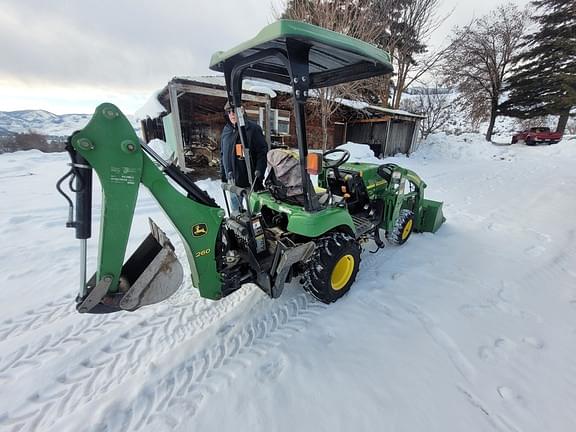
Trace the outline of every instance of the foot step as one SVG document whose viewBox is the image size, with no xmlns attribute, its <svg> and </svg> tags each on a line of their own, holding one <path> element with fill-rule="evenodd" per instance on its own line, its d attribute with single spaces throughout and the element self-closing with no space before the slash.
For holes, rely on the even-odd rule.
<svg viewBox="0 0 576 432">
<path fill-rule="evenodd" d="M 356 237 L 359 237 L 374 230 L 376 226 L 370 219 L 359 216 L 351 216 L 356 229 Z"/>
</svg>

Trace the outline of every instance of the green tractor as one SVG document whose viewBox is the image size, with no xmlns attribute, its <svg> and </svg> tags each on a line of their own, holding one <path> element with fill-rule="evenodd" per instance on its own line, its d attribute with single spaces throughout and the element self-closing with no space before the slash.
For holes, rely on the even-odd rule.
<svg viewBox="0 0 576 432">
<path fill-rule="evenodd" d="M 101 104 L 86 127 L 70 136 L 68 148 L 72 161 L 71 170 L 58 184 L 59 191 L 65 178 L 75 193 L 75 215 L 71 198 L 68 226 L 74 228 L 81 243 L 81 277 L 77 308 L 80 313 L 107 313 L 125 310 L 131 311 L 164 300 L 174 293 L 182 283 L 184 272 L 166 235 L 151 221 L 151 233 L 124 264 L 124 259 L 140 184 L 147 187 L 178 231 L 186 251 L 193 284 L 204 298 L 221 299 L 248 283 L 254 283 L 274 299 L 280 296 L 286 283 L 296 277 L 310 293 L 325 303 L 334 302 L 349 291 L 359 269 L 362 246 L 373 240 L 376 248 L 385 246 L 379 231 L 384 230 L 388 243 L 403 244 L 413 232 L 435 232 L 444 221 L 442 203 L 424 199 L 425 183 L 413 172 L 393 164 L 380 165 L 349 162 L 350 153 L 342 149 L 329 150 L 322 155 L 308 150 L 304 107 L 311 90 L 392 72 L 389 54 L 369 44 L 322 28 L 296 21 L 281 20 L 266 27 L 254 38 L 228 51 L 214 54 L 209 68 L 224 73 L 229 103 L 236 109 L 240 138 L 246 153 L 245 162 L 250 165 L 243 111 L 241 105 L 242 79 L 249 77 L 287 84 L 292 86 L 298 149 L 295 159 L 296 178 L 302 181 L 298 195 L 282 195 L 281 184 L 267 181 L 264 190 L 255 191 L 253 187 L 258 178 L 250 178 L 252 187 L 242 188 L 230 183 L 223 184 L 224 191 L 238 196 L 245 203 L 237 214 L 225 217 L 225 212 L 179 168 L 162 160 L 147 144 L 141 143 L 125 116 L 112 104 Z M 99 252 L 96 273 L 86 282 L 86 242 L 91 235 L 92 171 L 98 174 L 103 192 Z M 309 173 L 318 174 L 318 188 L 313 186 Z"/>
</svg>

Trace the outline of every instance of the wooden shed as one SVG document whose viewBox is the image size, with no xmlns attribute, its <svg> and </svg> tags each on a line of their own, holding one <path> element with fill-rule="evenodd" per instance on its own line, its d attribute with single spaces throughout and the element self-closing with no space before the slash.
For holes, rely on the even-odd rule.
<svg viewBox="0 0 576 432">
<path fill-rule="evenodd" d="M 424 116 L 414 114 L 401 110 L 396 110 L 370 105 L 369 105 L 361 109 L 366 117 L 354 119 L 350 118 L 346 124 L 346 140 L 352 142 L 369 144 L 377 157 L 385 157 L 400 153 L 409 155 L 415 145 L 418 135 L 420 124 Z"/>
<path fill-rule="evenodd" d="M 185 168 L 219 159 L 219 149 L 220 135 L 226 121 L 223 109 L 227 99 L 225 88 L 219 77 L 202 77 L 197 79 L 189 78 L 174 78 L 163 88 L 151 97 L 150 101 L 135 114 L 141 120 L 143 137 L 146 142 L 156 139 L 160 139 L 170 144 L 176 149 L 177 162 L 180 167 Z M 266 113 L 270 111 L 270 92 L 260 91 L 255 92 L 245 89 L 243 93 L 243 102 L 249 116 L 260 123 L 266 123 L 264 119 L 254 118 L 254 112 L 258 118 L 261 110 Z M 267 139 L 270 143 L 270 127 L 266 125 Z"/>
<path fill-rule="evenodd" d="M 143 135 L 146 142 L 158 138 L 171 144 L 176 149 L 177 163 L 183 169 L 216 160 L 219 156 L 220 134 L 225 124 L 223 109 L 226 99 L 224 78 L 219 76 L 203 77 L 176 77 L 151 98 L 151 102 L 136 113 L 142 124 Z M 328 148 L 332 148 L 349 141 L 359 143 L 369 144 L 377 156 L 386 156 L 398 153 L 409 154 L 417 137 L 419 121 L 423 117 L 403 111 L 392 110 L 359 102 L 342 99 L 338 110 L 328 127 Z M 281 84 L 246 80 L 243 85 L 243 102 L 248 118 L 260 124 L 270 145 L 281 144 L 292 147 L 296 145 L 295 125 L 292 112 L 292 99 L 290 87 Z M 322 132 L 321 119 L 309 111 L 307 129 L 309 148 L 322 148 Z"/>
</svg>

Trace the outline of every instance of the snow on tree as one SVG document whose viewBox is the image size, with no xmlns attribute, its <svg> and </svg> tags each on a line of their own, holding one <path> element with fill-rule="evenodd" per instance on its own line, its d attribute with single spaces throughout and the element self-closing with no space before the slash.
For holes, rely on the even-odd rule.
<svg viewBox="0 0 576 432">
<path fill-rule="evenodd" d="M 443 129 L 453 115 L 453 96 L 447 92 L 449 90 L 439 88 L 437 84 L 433 87 L 425 87 L 417 91 L 415 95 L 402 100 L 401 108 L 412 112 L 421 114 L 426 117 L 420 123 L 420 135 L 424 140 L 431 134 L 439 131 Z"/>
</svg>

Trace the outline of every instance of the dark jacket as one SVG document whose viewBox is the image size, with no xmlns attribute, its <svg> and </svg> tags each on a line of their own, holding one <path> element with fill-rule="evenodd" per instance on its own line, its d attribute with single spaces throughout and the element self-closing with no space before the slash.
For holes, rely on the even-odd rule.
<svg viewBox="0 0 576 432">
<path fill-rule="evenodd" d="M 237 127 L 227 122 L 222 132 L 220 144 L 221 148 L 221 178 L 224 183 L 231 176 L 237 186 L 244 187 L 250 187 L 245 160 L 235 155 L 235 144 L 240 142 L 239 132 Z M 268 148 L 263 132 L 259 125 L 246 119 L 246 129 L 247 141 L 246 145 L 250 152 L 252 175 L 254 177 L 255 171 L 259 171 L 262 177 L 265 172 L 267 163 L 266 156 Z M 261 178 L 257 185 L 261 186 Z"/>
</svg>

